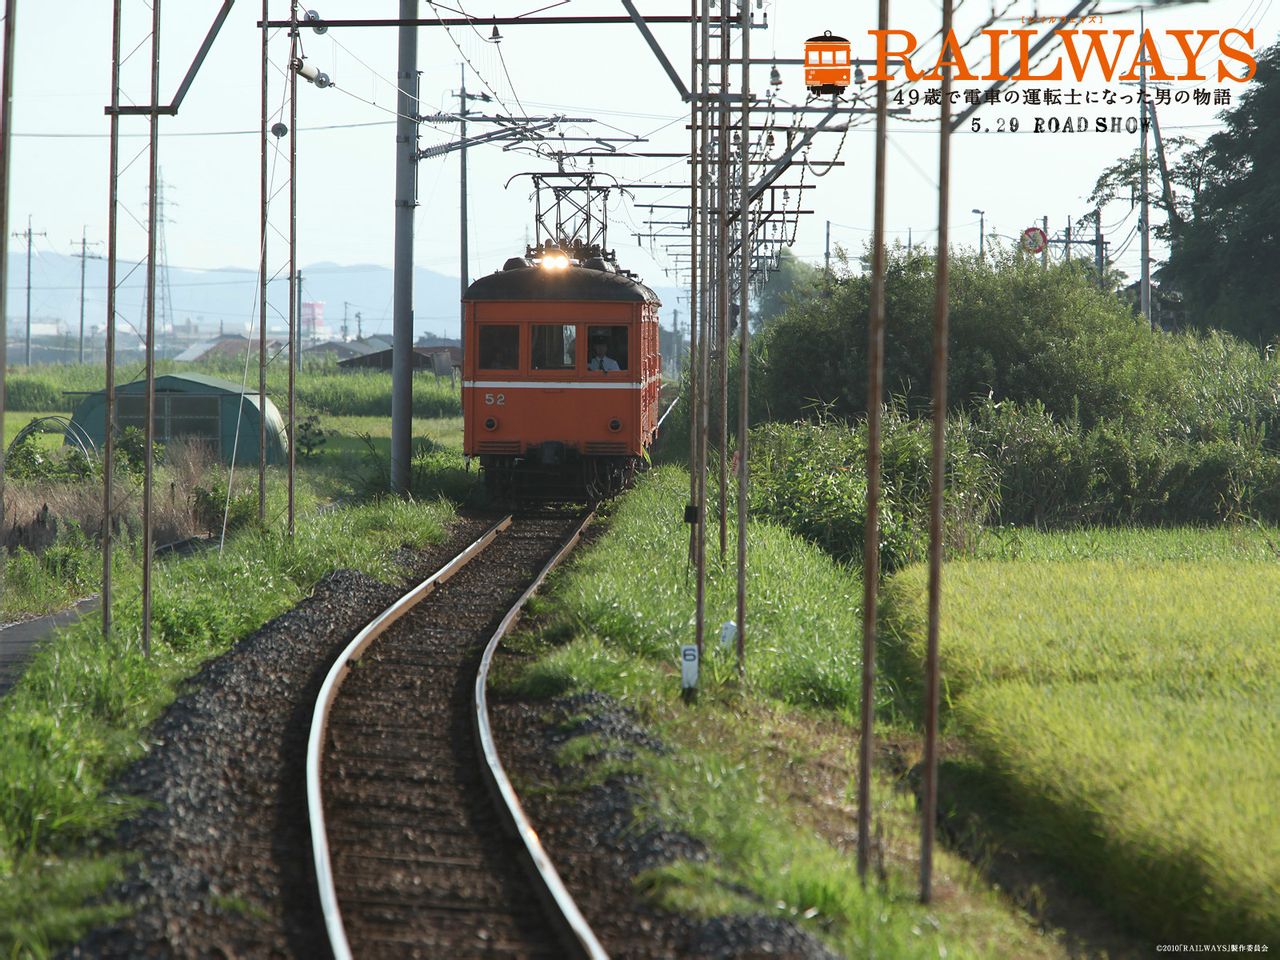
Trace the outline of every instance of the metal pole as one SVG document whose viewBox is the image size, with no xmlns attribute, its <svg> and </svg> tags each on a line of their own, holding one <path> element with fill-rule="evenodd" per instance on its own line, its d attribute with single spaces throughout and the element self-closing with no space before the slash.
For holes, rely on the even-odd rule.
<svg viewBox="0 0 1280 960">
<path fill-rule="evenodd" d="M 745 649 L 747 582 L 747 533 L 749 502 L 749 473 L 748 466 L 749 444 L 749 284 L 753 249 L 750 245 L 750 167 L 748 149 L 750 134 L 750 58 L 751 4 L 744 1 L 741 5 L 741 127 L 739 181 L 739 212 L 740 242 L 739 298 L 740 349 L 739 354 L 737 536 L 737 667 L 740 680 L 745 679 Z"/>
<path fill-rule="evenodd" d="M 1149 323 L 1152 330 L 1156 330 L 1151 308 L 1150 246 L 1148 163 L 1148 145 L 1147 66 L 1144 58 L 1140 71 L 1140 123 L 1141 235 L 1140 250 L 1141 262 L 1140 285 L 1140 307 L 1142 315 Z M 1140 12 L 1140 30 L 1144 29 L 1144 15 Z"/>
<path fill-rule="evenodd" d="M 152 521 L 155 427 L 155 332 L 156 258 L 158 218 L 158 120 L 159 86 L 160 0 L 153 0 L 151 47 L 152 51 L 149 126 L 149 161 L 146 329 L 145 334 L 146 410 L 144 466 L 142 639 L 144 656 L 150 657 L 151 639 L 152 563 Z"/>
<path fill-rule="evenodd" d="M 78 360 L 79 364 L 84 364 L 84 337 L 85 315 L 85 294 L 87 251 L 87 226 L 82 231 L 82 240 L 80 282 L 79 344 L 78 353 Z"/>
<path fill-rule="evenodd" d="M 33 241 L 32 218 L 29 213 L 28 226 L 25 236 L 27 244 L 26 265 L 25 355 L 25 364 L 30 367 L 32 360 L 31 315 L 31 266 Z"/>
<path fill-rule="evenodd" d="M 262 1 L 261 68 L 260 190 L 259 283 L 259 442 L 258 487 L 258 518 L 260 526 L 266 524 L 266 430 L 267 276 L 268 186 L 269 52 L 269 33 L 265 24 L 269 17 L 269 0 Z"/>
<path fill-rule="evenodd" d="M 881 474 L 881 408 L 885 305 L 885 203 L 887 156 L 887 81 L 879 80 L 877 87 L 872 269 L 868 331 L 868 378 L 867 411 L 868 426 L 867 491 L 867 515 L 865 529 L 863 578 L 864 582 L 862 673 L 858 797 L 857 871 L 865 879 L 870 857 L 871 807 L 871 771 L 873 755 L 874 695 L 879 563 L 879 527 L 878 516 Z M 879 30 L 888 30 L 888 0 L 879 0 Z"/>
<path fill-rule="evenodd" d="M 727 546 L 728 350 L 730 321 L 729 240 L 729 219 L 731 154 L 728 94 L 731 21 L 728 0 L 721 0 L 720 75 L 718 110 L 718 129 L 719 145 L 717 169 L 718 194 L 716 243 L 717 247 L 717 336 L 719 395 L 718 479 L 719 484 L 719 556 L 723 567 Z"/>
<path fill-rule="evenodd" d="M 949 106 L 952 83 L 952 67 L 943 67 L 940 139 L 939 144 L 939 215 L 933 348 L 933 438 L 928 593 L 928 635 L 925 674 L 925 732 L 922 839 L 920 870 L 920 900 L 927 905 L 931 900 L 932 862 L 937 796 L 937 737 L 939 690 L 938 656 L 943 540 L 943 506 L 945 475 L 945 440 L 947 384 L 948 300 L 949 263 L 948 230 L 950 164 L 950 135 Z M 943 0 L 942 36 L 949 36 L 952 20 L 952 0 Z"/>
<path fill-rule="evenodd" d="M 7 250 L 13 94 L 16 10 L 16 0 L 5 0 L 5 18 L 3 30 L 3 72 L 0 76 L 0 238 L 6 239 L 6 249 L 0 257 L 0 441 L 4 435 L 5 404 L 4 399 L 7 362 L 7 321 L 8 259 Z M 0 529 L 4 527 L 5 509 L 4 504 L 5 444 L 0 442 Z M 0 566 L 0 587 L 4 569 Z"/>
<path fill-rule="evenodd" d="M 295 66 L 291 66 L 289 80 L 290 119 L 289 124 L 289 245 L 288 384 L 287 527 L 290 538 L 295 534 L 295 477 L 296 455 L 295 394 L 295 342 L 298 314 L 299 277 L 297 259 L 297 95 L 298 72 Z M 300 49 L 297 0 L 291 0 L 291 44 L 290 65 L 297 65 Z"/>
<path fill-rule="evenodd" d="M 831 221 L 826 219 L 825 228 L 824 270 L 829 276 L 830 272 L 830 237 Z"/>
<path fill-rule="evenodd" d="M 465 88 L 465 64 L 460 64 L 461 83 L 460 90 L 460 166 L 460 297 L 459 305 L 460 313 L 460 337 L 464 354 L 466 347 L 464 313 L 466 308 L 463 304 L 469 284 L 468 212 L 467 128 L 466 122 L 467 108 L 467 94 Z"/>
<path fill-rule="evenodd" d="M 1099 289 L 1105 291 L 1105 269 L 1103 235 L 1101 229 L 1100 208 L 1095 210 L 1095 266 L 1097 270 Z"/>
<path fill-rule="evenodd" d="M 393 309 L 391 492 L 402 495 L 408 492 L 410 478 L 412 397 L 413 295 L 414 214 L 416 187 L 416 129 L 417 27 L 403 24 L 398 30 L 398 98 L 395 212 L 395 239 Z M 417 0 L 400 0 L 399 7 L 401 19 L 413 19 L 417 12 Z"/>
<path fill-rule="evenodd" d="M 980 216 L 980 244 L 979 253 L 981 262 L 985 262 L 985 215 L 983 212 Z"/>
<path fill-rule="evenodd" d="M 109 639 L 112 627 L 112 561 L 114 502 L 113 494 L 115 413 L 115 328 L 117 274 L 119 131 L 119 86 L 122 21 L 122 0 L 113 0 L 113 17 L 111 107 L 109 126 L 109 206 L 106 309 L 104 433 L 103 464 L 103 519 L 102 538 L 103 560 L 101 602 L 104 640 Z"/>
<path fill-rule="evenodd" d="M 1048 220 L 1047 215 L 1042 218 L 1042 229 L 1045 239 L 1045 243 L 1041 253 L 1042 269 L 1047 269 L 1048 263 L 1048 252 L 1049 248 L 1048 237 Z"/>
<path fill-rule="evenodd" d="M 698 510 L 698 429 L 700 405 L 699 392 L 699 325 L 703 317 L 699 307 L 700 246 L 703 211 L 701 200 L 702 157 L 699 150 L 701 101 L 698 95 L 701 91 L 698 81 L 699 51 L 699 0 L 691 0 L 691 65 L 690 84 L 696 94 L 691 99 L 690 154 L 690 354 L 688 367 L 689 385 L 689 435 L 690 509 Z M 695 515 L 690 526 L 689 559 L 696 564 L 699 517 Z M 701 608 L 699 599 L 699 621 Z"/>
<path fill-rule="evenodd" d="M 697 417 L 697 461 L 695 468 L 697 475 L 697 532 L 695 628 L 696 644 L 701 658 L 704 647 L 705 625 L 706 560 L 706 478 L 710 391 L 711 282 L 710 269 L 711 186 L 708 175 L 707 158 L 710 148 L 710 107 L 707 99 L 710 87 L 710 63 L 708 54 L 710 45 L 710 17 L 709 0 L 703 0 L 701 19 L 700 71 L 701 97 L 700 143 L 703 217 L 699 251 L 704 279 L 701 289 L 702 332 L 699 380 L 701 387 Z"/>
</svg>

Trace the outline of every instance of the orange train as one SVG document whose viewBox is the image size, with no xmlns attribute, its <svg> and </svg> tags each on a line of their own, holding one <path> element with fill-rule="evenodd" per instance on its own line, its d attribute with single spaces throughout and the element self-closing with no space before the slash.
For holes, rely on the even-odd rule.
<svg viewBox="0 0 1280 960">
<path fill-rule="evenodd" d="M 561 246 L 549 241 L 506 261 L 502 269 L 470 284 L 463 299 L 466 347 L 463 364 L 464 453 L 479 458 L 489 492 L 497 498 L 551 500 L 596 499 L 614 494 L 629 483 L 656 436 L 661 368 L 659 349 L 659 300 L 654 292 L 597 247 Z"/>
</svg>

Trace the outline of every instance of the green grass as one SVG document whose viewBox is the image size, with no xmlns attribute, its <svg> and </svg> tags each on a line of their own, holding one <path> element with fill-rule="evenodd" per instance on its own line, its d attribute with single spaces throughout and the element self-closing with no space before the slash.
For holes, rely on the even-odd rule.
<svg viewBox="0 0 1280 960">
<path fill-rule="evenodd" d="M 849 572 L 808 544 L 774 526 L 760 524 L 753 528 L 749 572 L 751 651 L 747 666 L 748 681 L 763 694 L 792 704 L 856 712 L 860 701 L 860 583 Z M 694 571 L 687 564 L 688 527 L 682 525 L 681 473 L 663 469 L 623 502 L 618 523 L 626 528 L 625 535 L 606 538 L 579 563 L 578 572 L 560 592 L 573 628 L 587 636 L 594 636 L 619 656 L 674 661 L 681 643 L 693 642 L 691 595 Z M 720 563 L 714 530 L 708 540 L 707 647 L 717 649 L 720 624 L 736 616 L 736 546 L 730 543 L 725 566 Z M 624 585 L 644 585 L 644 595 L 629 603 Z M 708 664 L 716 674 L 732 672 L 729 664 L 713 658 Z"/>
<path fill-rule="evenodd" d="M 299 412 L 326 415 L 390 416 L 391 378 L 390 371 L 340 371 L 336 366 L 306 367 L 297 373 L 295 389 Z M 6 378 L 7 410 L 68 414 L 83 397 L 74 394 L 102 390 L 105 384 L 105 368 L 97 364 L 39 365 L 28 368 L 12 368 Z M 448 380 L 421 373 L 414 376 L 413 415 L 425 417 L 456 416 L 461 412 L 459 389 Z M 190 373 L 215 376 L 237 384 L 244 382 L 244 363 L 180 364 L 168 359 L 156 362 L 157 375 Z M 284 414 L 287 399 L 288 369 L 282 360 L 268 365 L 267 387 L 271 398 Z M 143 377 L 141 364 L 116 368 L 118 385 Z M 256 392 L 257 369 L 250 367 L 248 389 Z"/>
<path fill-rule="evenodd" d="M 6 449 L 20 431 L 32 421 L 43 414 L 10 411 L 6 410 L 4 432 L 4 444 Z M 61 447 L 63 443 L 63 431 L 49 433 L 39 432 L 35 435 L 35 442 L 40 448 L 52 450 Z M 50 428 L 57 425 L 49 424 Z"/>
<path fill-rule="evenodd" d="M 1276 786 L 1280 779 L 1280 649 L 1274 639 L 1280 615 L 1280 565 L 1264 560 L 1270 549 L 1267 531 L 1181 530 L 1022 536 L 1028 560 L 955 562 L 945 570 L 941 633 L 944 693 L 954 729 L 971 744 L 1015 812 L 1010 828 L 1018 842 L 1057 862 L 1101 903 L 1153 940 L 1191 939 L 1266 943 L 1280 932 L 1280 824 L 1274 816 Z M 887 592 L 890 627 L 917 664 L 923 653 L 925 570 L 913 567 L 894 578 Z"/>
<path fill-rule="evenodd" d="M 391 557 L 402 543 L 421 545 L 440 540 L 453 509 L 444 503 L 418 505 L 389 501 L 301 518 L 292 542 L 276 532 L 245 531 L 232 539 L 221 556 L 212 551 L 155 567 L 152 657 L 144 659 L 140 647 L 140 599 L 136 578 L 117 583 L 116 629 L 110 642 L 103 642 L 99 618 L 89 618 L 64 631 L 33 660 L 17 686 L 0 704 L 0 955 L 44 955 L 49 945 L 78 935 L 116 909 L 110 905 L 85 910 L 85 893 L 100 891 L 120 870 L 119 858 L 99 863 L 85 845 L 128 813 L 132 804 L 105 791 L 112 777 L 144 750 L 143 730 L 164 710 L 197 667 L 299 601 L 324 574 L 340 567 L 353 567 L 386 580 L 398 575 Z M 30 911 L 31 897 L 42 890 L 40 911 Z"/>
<path fill-rule="evenodd" d="M 641 714 L 671 749 L 661 757 L 641 750 L 628 764 L 646 777 L 649 800 L 641 811 L 700 838 L 713 852 L 707 863 L 680 862 L 643 874 L 640 887 L 658 904 L 700 915 L 757 912 L 786 916 L 850 957 L 922 957 L 1061 956 L 1054 942 L 1035 933 L 978 883 L 966 864 L 944 851 L 938 852 L 939 903 L 927 909 L 916 902 L 914 800 L 882 774 L 876 778 L 874 818 L 885 835 L 885 876 L 864 886 L 857 876 L 851 849 L 856 738 L 849 727 L 859 699 L 860 585 L 856 575 L 782 528 L 760 523 L 751 525 L 751 598 L 747 682 L 739 686 L 731 652 L 718 650 L 715 625 L 733 615 L 734 567 L 720 568 L 712 538 L 707 607 L 708 649 L 699 701 L 685 706 L 679 693 L 678 646 L 692 641 L 693 580 L 686 563 L 687 531 L 681 520 L 689 480 L 684 472 L 666 467 L 649 475 L 618 504 L 607 534 L 553 581 L 554 598 L 539 605 L 549 616 L 537 638 L 524 639 L 541 657 L 505 683 L 531 696 L 586 689 L 604 690 Z M 580 759 L 596 747 L 569 742 L 564 759 Z"/>
</svg>

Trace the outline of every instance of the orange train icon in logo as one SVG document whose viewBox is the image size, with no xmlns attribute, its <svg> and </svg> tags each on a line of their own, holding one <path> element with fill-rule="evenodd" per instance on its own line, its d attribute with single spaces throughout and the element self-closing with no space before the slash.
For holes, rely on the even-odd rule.
<svg viewBox="0 0 1280 960">
<path fill-rule="evenodd" d="M 822 36 L 812 37 L 805 43 L 805 84 L 809 91 L 816 95 L 843 93 L 850 83 L 851 45 L 848 39 L 833 35 L 828 29 Z"/>
</svg>

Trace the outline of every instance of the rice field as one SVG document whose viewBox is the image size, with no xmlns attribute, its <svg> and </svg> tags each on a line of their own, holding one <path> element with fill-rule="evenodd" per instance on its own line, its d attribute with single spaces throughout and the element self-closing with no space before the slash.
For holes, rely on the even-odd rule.
<svg viewBox="0 0 1280 960">
<path fill-rule="evenodd" d="M 1280 830 L 1275 798 L 1280 792 L 1280 713 L 1280 569 L 1264 528 L 1133 532 L 1023 535 L 1022 559 L 960 561 L 945 568 L 941 631 L 942 666 L 948 722 L 975 750 L 1017 811 L 1017 839 L 1060 865 L 1123 921 L 1156 942 L 1187 939 L 1280 944 Z M 918 663 L 924 650 L 925 570 L 916 566 L 894 577 L 888 589 L 890 630 Z"/>
</svg>

